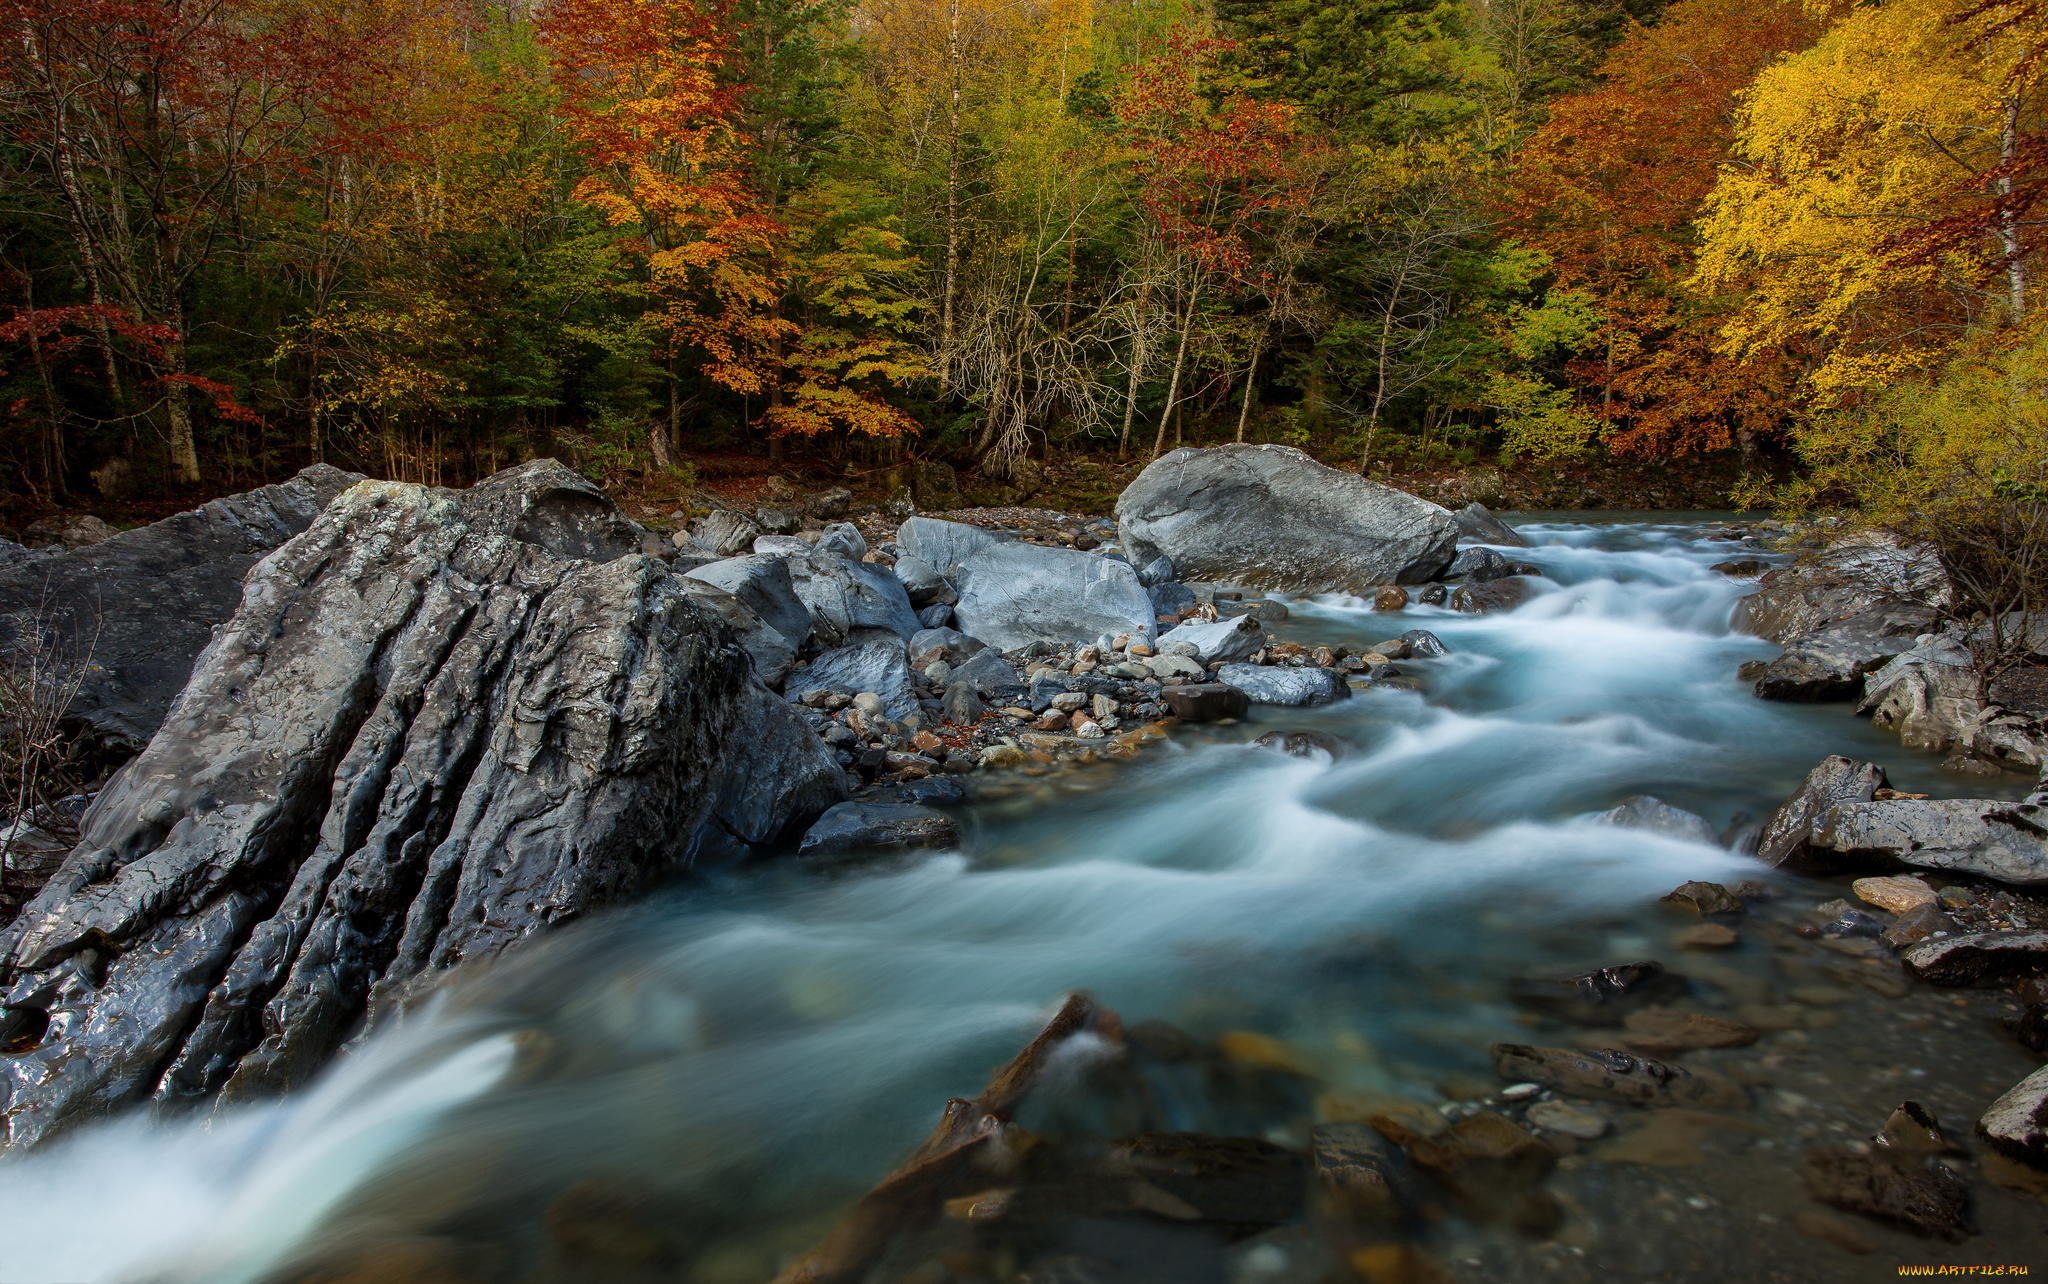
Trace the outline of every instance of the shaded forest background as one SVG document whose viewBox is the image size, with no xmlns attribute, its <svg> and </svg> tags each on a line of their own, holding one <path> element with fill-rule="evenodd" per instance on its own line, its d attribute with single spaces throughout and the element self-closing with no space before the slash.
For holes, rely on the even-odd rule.
<svg viewBox="0 0 2048 1284">
<path fill-rule="evenodd" d="M 2041 505 L 2047 383 L 2034 278 L 2048 148 L 2040 81 L 2044 20 L 2032 0 L 664 0 L 0 0 L 0 500 L 18 514 L 111 501 L 202 498 L 327 460 L 393 478 L 457 485 L 533 454 L 555 454 L 614 484 L 689 483 L 696 459 L 735 452 L 873 464 L 936 457 L 1000 480 L 1077 452 L 1139 461 L 1180 442 L 1283 441 L 1371 475 L 1490 461 L 1600 459 L 1629 469 L 1722 454 L 1760 480 L 1774 458 L 1802 465 L 1778 499 L 1852 502 L 1891 514 Z"/>
</svg>

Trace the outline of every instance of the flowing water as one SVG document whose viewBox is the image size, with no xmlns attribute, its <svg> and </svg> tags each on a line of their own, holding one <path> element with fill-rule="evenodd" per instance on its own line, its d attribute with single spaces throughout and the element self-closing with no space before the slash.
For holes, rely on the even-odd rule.
<svg viewBox="0 0 2048 1284">
<path fill-rule="evenodd" d="M 917 1143 L 948 1096 L 969 1095 L 1036 1030 L 1063 992 L 1084 989 L 1131 1021 L 1161 1019 L 1203 1040 L 1236 1030 L 1271 1037 L 1312 1077 L 1318 1112 L 1395 1098 L 1431 1103 L 1498 1090 L 1486 1049 L 1496 1040 L 1567 1041 L 1509 1001 L 1509 978 L 1655 956 L 1684 969 L 1715 1005 L 1784 1016 L 1757 1048 L 1705 1055 L 1758 1084 L 1759 1108 L 1734 1122 L 1636 1137 L 1634 1152 L 1569 1158 L 1556 1181 L 1567 1217 L 1547 1238 L 1450 1219 L 1430 1247 L 1461 1278 L 1860 1278 L 1897 1260 L 2036 1261 L 2048 1268 L 2038 1206 L 1987 1185 L 1978 1200 L 1985 1236 L 1960 1250 L 1861 1227 L 1877 1258 L 1857 1258 L 1792 1230 L 1798 1145 L 1868 1134 L 1903 1095 L 1925 1099 L 1958 1130 L 2033 1063 L 1991 1029 L 1996 1002 L 1900 987 L 1894 966 L 1816 949 L 1783 926 L 1843 886 L 1772 876 L 1735 849 L 1605 825 L 1593 813 L 1644 792 L 1704 815 L 1733 841 L 1829 752 L 1881 760 L 1899 787 L 1949 795 L 2024 793 L 2024 782 L 1949 776 L 1846 711 L 1758 702 L 1733 673 L 1773 649 L 1728 627 L 1743 585 L 1708 569 L 1738 552 L 1700 519 L 1573 518 L 1527 520 L 1543 591 L 1513 613 L 1471 618 L 1423 608 L 1385 617 L 1349 601 L 1295 602 L 1283 637 L 1362 645 L 1420 625 L 1442 636 L 1452 654 L 1422 665 L 1427 692 L 1375 691 L 1318 711 L 1260 709 L 1242 726 L 1187 730 L 1137 763 L 1039 782 L 972 806 L 961 851 L 823 876 L 785 866 L 731 872 L 544 940 L 364 1045 L 297 1097 L 193 1120 L 115 1119 L 0 1167 L 0 1282 L 313 1279 L 763 1281 Z M 1680 881 L 1763 878 L 1780 885 L 1783 923 L 1762 915 L 1735 951 L 1680 959 L 1670 935 L 1686 924 L 1653 903 Z M 1290 757 L 1247 744 L 1260 731 L 1322 729 L 1351 746 L 1337 762 Z M 1234 1280 L 1303 1278 L 1271 1243 L 1231 1261 Z M 1181 1128 L 1230 1128 L 1229 1103 L 1189 1102 Z"/>
</svg>

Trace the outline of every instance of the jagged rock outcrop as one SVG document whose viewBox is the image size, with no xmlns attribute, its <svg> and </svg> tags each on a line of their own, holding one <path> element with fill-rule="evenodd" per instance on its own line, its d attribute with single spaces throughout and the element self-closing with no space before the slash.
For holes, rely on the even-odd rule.
<svg viewBox="0 0 2048 1284">
<path fill-rule="evenodd" d="M 1894 538 L 1877 532 L 1858 532 L 1834 542 L 1813 557 L 1764 574 L 1758 592 L 1744 599 L 1737 607 L 1736 625 L 1783 646 L 1886 602 L 1902 601 L 1925 607 L 1944 607 L 1952 594 L 1945 572 L 1932 551 L 1907 547 Z"/>
<path fill-rule="evenodd" d="M 1293 592 L 1340 592 L 1369 595 L 1377 585 L 1425 583 L 1441 574 L 1452 561 L 1460 531 L 1451 514 L 1437 505 L 1353 474 L 1329 468 L 1290 446 L 1232 444 L 1205 450 L 1187 448 L 1170 452 L 1148 466 L 1120 495 L 1116 510 L 1124 549 L 1138 566 L 1165 555 L 1182 580 L 1231 582 Z"/>
<path fill-rule="evenodd" d="M 1127 634 L 1148 641 L 1154 636 L 1155 618 L 1151 601 L 1135 570 L 1125 562 L 1081 550 L 1046 547 L 1000 537 L 975 527 L 918 516 L 903 523 L 898 539 L 900 550 L 937 571 L 957 596 L 952 608 L 959 628 L 1003 652 L 1040 642 L 1065 643 L 1107 635 Z"/>
<path fill-rule="evenodd" d="M 236 610 L 246 573 L 260 559 L 309 526 L 334 497 L 361 477 L 326 465 L 314 465 L 286 482 L 215 500 L 199 508 L 65 552 L 0 561 L 0 648 L 8 644 L 20 619 L 27 618 L 54 632 L 64 653 L 89 661 L 69 715 L 113 751 L 124 756 L 140 749 L 158 727 L 215 628 Z"/>
<path fill-rule="evenodd" d="M 2019 886 L 2048 886 L 2048 807 L 1980 799 L 1936 799 L 1890 798 L 1884 800 L 1843 802 L 1830 809 L 1815 828 L 1812 845 L 1836 853 L 1845 867 L 1900 865 L 1959 874 L 1972 874 Z"/>
<path fill-rule="evenodd" d="M 1958 637 L 1946 634 L 1929 637 L 1867 676 L 1858 712 L 1869 714 L 1875 725 L 1895 732 L 1907 748 L 1951 753 L 1968 760 L 2011 769 L 2037 769 L 2048 763 L 2048 710 L 1987 700 L 1975 657 Z"/>
<path fill-rule="evenodd" d="M 1832 851 L 1814 846 L 1814 835 L 1833 808 L 1846 803 L 1868 803 L 1888 784 L 1884 771 L 1876 765 L 1836 755 L 1824 759 L 1808 775 L 1799 789 L 1766 820 L 1758 840 L 1757 857 L 1766 864 L 1807 873 L 1829 873 L 1838 867 L 1839 858 Z"/>
<path fill-rule="evenodd" d="M 1919 637 L 1936 625 L 1937 613 L 1930 607 L 1908 601 L 1886 599 L 1839 621 L 1790 638 L 1783 653 L 1767 665 L 1755 684 L 1755 692 L 1762 698 L 1789 701 L 1853 700 L 1863 691 L 1865 677 L 1915 645 Z"/>
<path fill-rule="evenodd" d="M 0 1061 L 0 1113 L 8 1142 L 33 1142 L 85 1115 L 146 1098 L 175 1102 L 276 1091 L 301 1081 L 347 1038 L 449 968 L 488 957 L 544 928 L 612 904 L 684 865 L 714 832 L 733 837 L 784 836 L 845 792 L 837 767 L 796 715 L 762 690 L 739 643 L 660 560 L 621 549 L 638 537 L 595 488 L 546 462 L 517 470 L 462 494 L 374 481 L 355 485 L 251 573 L 240 607 L 204 651 L 158 733 L 82 818 L 80 844 L 0 940 L 8 1005 L 49 1013 L 43 1042 Z"/>
</svg>

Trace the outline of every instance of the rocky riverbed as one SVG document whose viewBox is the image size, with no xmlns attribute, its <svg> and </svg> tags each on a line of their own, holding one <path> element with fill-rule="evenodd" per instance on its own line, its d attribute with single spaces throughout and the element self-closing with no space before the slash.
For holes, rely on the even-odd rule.
<svg viewBox="0 0 2048 1284">
<path fill-rule="evenodd" d="M 1898 1263 L 2042 1263 L 2045 907 L 2029 869 L 2042 848 L 2036 769 L 2016 773 L 2012 733 L 1921 747 L 1841 703 L 1754 698 L 1763 670 L 1818 665 L 1866 679 L 1903 654 L 1838 656 L 1844 636 L 1939 640 L 1941 611 L 1896 563 L 1846 589 L 1838 551 L 1747 524 L 1455 516 L 1259 449 L 1168 455 L 1113 520 L 1035 511 L 857 512 L 842 493 L 644 531 L 574 475 L 533 465 L 463 496 L 376 485 L 349 491 L 264 561 L 143 752 L 91 807 L 81 842 L 8 935 L 9 1119 L 20 1153 L 0 1165 L 0 1205 L 27 1280 L 1296 1280 L 1857 1278 Z M 1320 531 L 1332 550 L 1316 584 L 1291 545 Z M 93 1123 L 112 1106 L 152 1099 L 171 1109 Z M 227 1104 L 181 1120 L 175 1108 L 226 1089 Z M 1786 649 L 1729 626 L 1740 610 Z"/>
</svg>

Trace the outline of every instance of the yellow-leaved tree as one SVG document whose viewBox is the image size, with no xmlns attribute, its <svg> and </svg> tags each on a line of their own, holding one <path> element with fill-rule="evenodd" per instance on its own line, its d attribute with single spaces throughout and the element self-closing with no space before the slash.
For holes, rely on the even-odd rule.
<svg viewBox="0 0 2048 1284">
<path fill-rule="evenodd" d="M 1888 0 L 1848 10 L 1813 46 L 1765 68 L 1746 96 L 1732 154 L 1703 210 L 1696 287 L 1743 300 L 1721 331 L 1725 352 L 1738 359 L 1792 345 L 1814 355 L 1807 385 L 1816 405 L 1829 406 L 1933 365 L 1971 327 L 2020 321 L 2030 305 L 2030 246 L 2019 218 L 1986 219 L 1980 236 L 1944 242 L 1937 252 L 1914 252 L 1915 239 L 2009 183 L 2007 164 L 2040 123 L 2042 78 L 2027 53 L 2032 36 L 1970 0 Z"/>
</svg>

